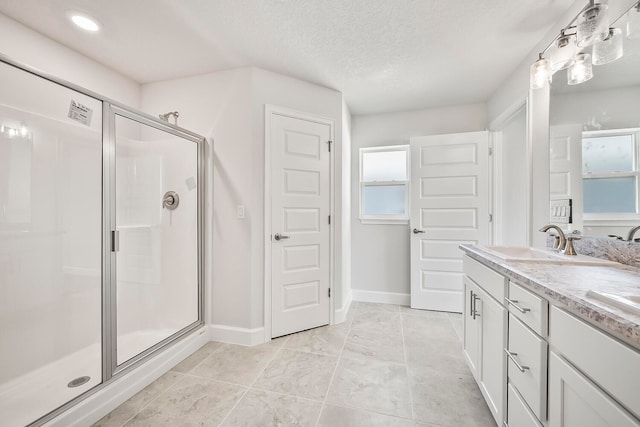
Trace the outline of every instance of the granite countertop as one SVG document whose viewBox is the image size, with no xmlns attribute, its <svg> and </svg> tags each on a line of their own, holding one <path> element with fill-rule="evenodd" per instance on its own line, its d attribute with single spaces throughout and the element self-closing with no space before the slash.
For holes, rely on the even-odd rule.
<svg viewBox="0 0 640 427">
<path fill-rule="evenodd" d="M 588 290 L 597 290 L 614 294 L 628 292 L 640 295 L 640 268 L 621 264 L 615 264 L 611 266 L 574 265 L 552 263 L 543 263 L 516 261 L 507 261 L 493 255 L 481 246 L 471 245 L 461 245 L 460 247 L 466 254 L 510 278 L 546 299 L 552 304 L 568 311 L 634 347 L 640 351 L 640 316 L 588 296 Z"/>
</svg>

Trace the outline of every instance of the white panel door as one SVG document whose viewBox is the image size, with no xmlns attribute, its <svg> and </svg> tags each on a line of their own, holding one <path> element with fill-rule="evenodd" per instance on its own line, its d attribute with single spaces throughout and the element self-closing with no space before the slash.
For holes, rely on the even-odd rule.
<svg viewBox="0 0 640 427">
<path fill-rule="evenodd" d="M 572 224 L 562 223 L 556 223 L 563 228 L 570 230 L 583 230 L 583 200 L 582 177 L 582 125 L 559 125 L 550 127 L 550 201 L 557 200 L 572 199 Z M 554 207 L 552 202 L 550 217 L 559 216 L 553 212 Z M 551 224 L 555 222 L 550 220 Z"/>
<path fill-rule="evenodd" d="M 271 243 L 272 338 L 328 324 L 330 320 L 330 226 L 329 222 L 330 208 L 330 144 L 332 129 L 331 125 L 282 115 L 270 114 L 271 168 Z"/>
<path fill-rule="evenodd" d="M 441 135 L 411 138 L 411 222 L 411 308 L 456 312 L 462 312 L 463 296 L 463 282 L 462 253 L 458 244 L 487 244 L 489 240 L 489 204 L 488 131 L 470 133 Z"/>
</svg>

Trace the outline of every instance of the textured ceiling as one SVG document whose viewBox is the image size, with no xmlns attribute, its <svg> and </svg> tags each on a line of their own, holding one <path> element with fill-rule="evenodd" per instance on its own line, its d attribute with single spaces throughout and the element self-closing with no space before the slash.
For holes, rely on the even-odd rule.
<svg viewBox="0 0 640 427">
<path fill-rule="evenodd" d="M 0 12 L 53 39 L 142 83 L 158 81 L 245 66 L 257 66 L 342 91 L 355 115 L 482 102 L 486 101 L 574 0 L 189 0 L 0 0 Z M 71 10 L 85 12 L 99 20 L 103 28 L 99 34 L 88 34 L 72 26 L 65 14 Z"/>
</svg>

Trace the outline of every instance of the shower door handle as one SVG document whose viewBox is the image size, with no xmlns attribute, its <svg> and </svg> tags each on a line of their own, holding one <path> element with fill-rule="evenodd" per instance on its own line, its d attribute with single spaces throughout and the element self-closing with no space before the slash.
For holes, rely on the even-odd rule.
<svg viewBox="0 0 640 427">
<path fill-rule="evenodd" d="M 119 250 L 119 231 L 117 230 L 112 230 L 111 233 L 111 251 L 114 252 L 118 252 Z"/>
</svg>

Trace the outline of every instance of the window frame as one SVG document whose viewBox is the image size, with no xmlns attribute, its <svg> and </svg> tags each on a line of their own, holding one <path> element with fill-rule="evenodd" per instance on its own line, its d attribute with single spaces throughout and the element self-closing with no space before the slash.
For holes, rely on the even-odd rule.
<svg viewBox="0 0 640 427">
<path fill-rule="evenodd" d="M 408 144 L 399 145 L 370 147 L 364 147 L 359 149 L 359 173 L 358 177 L 359 195 L 359 219 L 362 224 L 385 224 L 390 225 L 397 224 L 401 225 L 408 224 L 410 219 L 410 148 Z M 399 180 L 385 181 L 363 181 L 363 162 L 364 154 L 368 153 L 383 152 L 395 152 L 403 150 L 406 154 L 406 180 L 398 181 Z M 374 186 L 405 186 L 405 215 L 382 214 L 374 215 L 367 215 L 363 212 L 364 204 L 364 188 Z"/>
<path fill-rule="evenodd" d="M 601 137 L 610 137 L 627 135 L 631 135 L 633 139 L 633 170 L 629 171 L 594 173 L 582 173 L 583 186 L 585 180 L 589 179 L 608 178 L 617 178 L 634 177 L 636 182 L 636 192 L 635 196 L 636 212 L 632 213 L 621 212 L 593 213 L 583 212 L 583 221 L 585 226 L 608 225 L 614 223 L 623 226 L 636 224 L 638 219 L 640 219 L 640 128 L 629 128 L 625 129 L 619 129 L 595 131 L 586 131 L 582 132 L 581 145 L 585 139 Z"/>
</svg>

